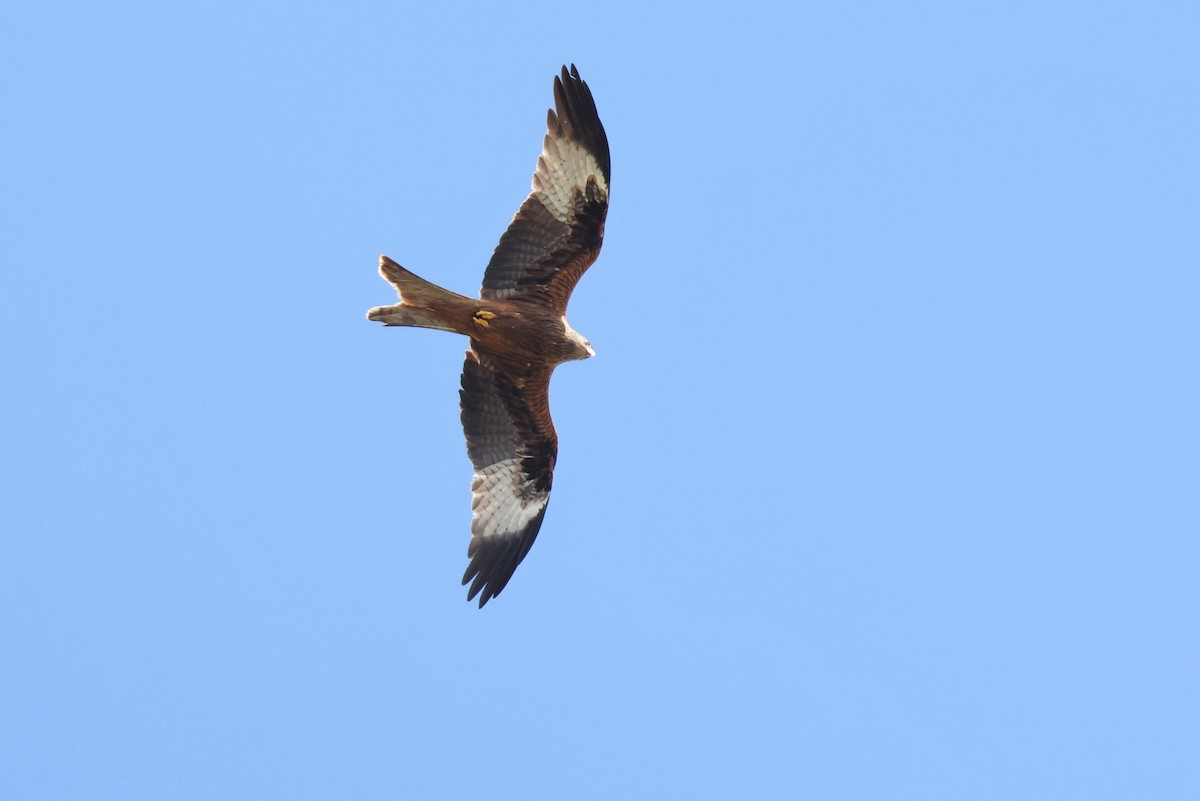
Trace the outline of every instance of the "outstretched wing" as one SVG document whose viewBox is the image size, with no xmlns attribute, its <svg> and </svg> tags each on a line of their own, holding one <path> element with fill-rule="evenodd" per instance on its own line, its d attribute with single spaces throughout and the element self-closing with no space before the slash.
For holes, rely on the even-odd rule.
<svg viewBox="0 0 1200 801">
<path fill-rule="evenodd" d="M 498 244 L 486 270 L 480 295 L 482 299 L 524 298 L 546 305 L 560 314 L 564 312 L 571 293 L 583 273 L 596 259 L 601 248 L 608 203 L 610 172 L 609 146 L 590 90 L 573 64 L 569 73 L 565 66 L 554 82 L 555 110 L 548 111 L 548 130 L 532 181 L 532 192 L 523 203 Z"/>
<path fill-rule="evenodd" d="M 548 397 L 550 370 L 541 367 L 526 375 L 515 375 L 475 351 L 469 349 L 463 366 L 461 398 L 462 420 L 470 459 L 474 467 L 472 538 L 468 551 L 470 562 L 461 583 L 470 585 L 468 601 L 478 595 L 480 608 L 501 592 L 537 537 L 549 499 L 557 450 L 557 437 L 549 414 Z"/>
</svg>

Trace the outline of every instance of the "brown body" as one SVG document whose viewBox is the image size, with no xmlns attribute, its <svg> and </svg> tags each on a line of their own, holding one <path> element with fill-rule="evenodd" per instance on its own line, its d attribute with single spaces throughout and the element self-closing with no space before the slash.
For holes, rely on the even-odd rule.
<svg viewBox="0 0 1200 801">
<path fill-rule="evenodd" d="M 589 344 L 566 324 L 565 317 L 542 305 L 522 298 L 482 300 L 460 295 L 429 282 L 402 267 L 386 256 L 381 256 L 380 273 L 396 287 L 402 302 L 396 305 L 374 308 L 368 314 L 368 319 L 394 326 L 426 327 L 470 336 L 474 350 L 523 372 L 539 368 L 552 368 L 563 362 L 595 355 Z"/>
</svg>

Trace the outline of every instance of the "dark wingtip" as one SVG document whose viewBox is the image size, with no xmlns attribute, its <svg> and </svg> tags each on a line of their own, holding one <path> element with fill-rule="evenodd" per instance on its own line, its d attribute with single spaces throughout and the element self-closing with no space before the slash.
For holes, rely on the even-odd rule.
<svg viewBox="0 0 1200 801">
<path fill-rule="evenodd" d="M 593 153 L 601 168 L 606 182 L 611 182 L 610 154 L 607 136 L 599 117 L 594 98 L 588 85 L 582 78 L 576 66 L 573 62 L 569 68 L 563 64 L 560 75 L 554 78 L 554 94 L 558 120 L 568 127 L 571 137 L 582 143 Z"/>
<path fill-rule="evenodd" d="M 582 79 L 578 70 L 575 64 L 573 62 L 568 66 L 564 64 L 561 68 L 560 76 L 556 77 L 556 82 L 565 86 L 572 83 L 586 84 Z"/>
<path fill-rule="evenodd" d="M 492 598 L 499 595 L 505 588 L 534 543 L 543 522 L 546 510 L 545 505 L 523 530 L 510 533 L 490 540 L 474 537 L 468 549 L 469 564 L 463 576 L 462 585 L 470 584 L 467 596 L 468 603 L 478 595 L 480 609 Z"/>
</svg>

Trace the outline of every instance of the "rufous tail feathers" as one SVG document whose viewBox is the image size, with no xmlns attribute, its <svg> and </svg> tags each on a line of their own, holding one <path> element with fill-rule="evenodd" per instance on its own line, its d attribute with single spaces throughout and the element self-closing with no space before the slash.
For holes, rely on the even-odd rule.
<svg viewBox="0 0 1200 801">
<path fill-rule="evenodd" d="M 396 288 L 401 300 L 400 304 L 373 308 L 366 314 L 369 320 L 378 321 L 390 326 L 422 327 L 461 333 L 466 333 L 452 323 L 463 314 L 454 312 L 463 309 L 463 304 L 473 306 L 476 301 L 445 289 L 423 279 L 399 265 L 385 255 L 380 258 L 380 274 Z M 470 316 L 469 311 L 464 320 Z"/>
</svg>

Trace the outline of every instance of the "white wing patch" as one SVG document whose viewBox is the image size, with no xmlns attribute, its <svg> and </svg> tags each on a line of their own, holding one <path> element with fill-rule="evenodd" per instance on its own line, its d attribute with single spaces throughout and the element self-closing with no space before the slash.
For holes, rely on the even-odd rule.
<svg viewBox="0 0 1200 801">
<path fill-rule="evenodd" d="M 548 502 L 548 493 L 540 492 L 532 488 L 532 481 L 523 480 L 519 467 L 520 459 L 505 459 L 476 472 L 472 485 L 473 501 L 472 533 L 476 536 L 487 537 L 521 531 L 542 512 Z"/>
<path fill-rule="evenodd" d="M 607 196 L 608 188 L 599 164 L 591 152 L 581 145 L 570 140 L 562 140 L 547 136 L 532 181 L 533 192 L 559 222 L 570 223 L 569 212 L 572 198 L 576 192 L 583 194 L 589 178 L 594 178 L 600 190 Z"/>
</svg>

